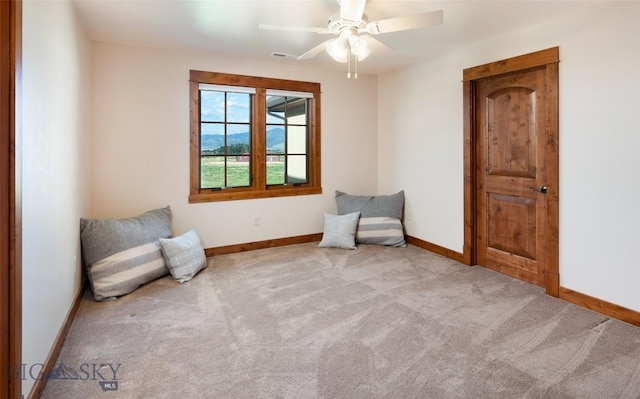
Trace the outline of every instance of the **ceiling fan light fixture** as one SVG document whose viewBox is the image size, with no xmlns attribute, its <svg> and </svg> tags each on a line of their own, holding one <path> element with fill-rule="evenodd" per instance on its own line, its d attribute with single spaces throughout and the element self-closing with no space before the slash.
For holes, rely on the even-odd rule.
<svg viewBox="0 0 640 399">
<path fill-rule="evenodd" d="M 355 35 L 353 35 L 348 38 L 351 52 L 357 57 L 358 61 L 362 61 L 372 52 L 368 47 L 367 41 Z"/>
<path fill-rule="evenodd" d="M 327 52 L 334 60 L 338 62 L 343 63 L 347 62 L 349 54 L 349 48 L 346 40 L 340 37 L 331 41 L 326 44 L 325 48 Z"/>
<path fill-rule="evenodd" d="M 371 49 L 367 48 L 366 51 L 365 51 L 358 55 L 357 56 L 358 61 L 361 61 L 368 57 L 371 53 Z"/>
</svg>

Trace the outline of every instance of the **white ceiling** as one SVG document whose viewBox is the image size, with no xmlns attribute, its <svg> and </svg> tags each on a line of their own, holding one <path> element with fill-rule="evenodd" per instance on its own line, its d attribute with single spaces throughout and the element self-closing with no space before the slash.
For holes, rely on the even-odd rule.
<svg viewBox="0 0 640 399">
<path fill-rule="evenodd" d="M 277 58 L 270 54 L 276 52 L 298 56 L 331 37 L 314 33 L 259 30 L 258 24 L 310 26 L 327 27 L 328 18 L 340 10 L 336 0 L 162 0 L 153 1 L 131 0 L 74 0 L 78 14 L 90 38 L 95 41 L 159 48 L 197 49 L 273 62 L 281 62 L 344 70 L 347 66 L 335 62 L 324 52 L 312 59 L 299 61 L 294 58 Z M 359 72 L 377 74 L 494 36 L 565 15 L 579 8 L 592 5 L 603 1 L 542 1 L 520 0 L 486 1 L 368 0 L 365 11 L 370 21 L 437 10 L 444 10 L 444 25 L 416 30 L 383 34 L 375 37 L 395 51 L 376 51 L 358 66 Z"/>
</svg>

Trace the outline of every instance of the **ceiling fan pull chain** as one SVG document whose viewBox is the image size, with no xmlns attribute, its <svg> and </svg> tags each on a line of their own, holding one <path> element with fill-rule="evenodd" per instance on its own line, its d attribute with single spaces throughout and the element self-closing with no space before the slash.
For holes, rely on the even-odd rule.
<svg viewBox="0 0 640 399">
<path fill-rule="evenodd" d="M 348 68 L 347 78 L 350 79 L 351 75 L 351 54 L 350 50 L 347 50 L 347 54 Z"/>
<path fill-rule="evenodd" d="M 358 58 L 356 55 L 355 60 L 355 70 L 354 79 L 358 79 Z"/>
</svg>

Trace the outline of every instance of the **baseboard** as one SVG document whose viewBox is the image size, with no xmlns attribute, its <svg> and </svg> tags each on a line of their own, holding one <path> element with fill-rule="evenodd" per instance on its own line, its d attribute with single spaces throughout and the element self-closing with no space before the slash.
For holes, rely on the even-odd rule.
<svg viewBox="0 0 640 399">
<path fill-rule="evenodd" d="M 576 291 L 563 287 L 559 287 L 559 298 L 566 301 L 602 314 L 640 327 L 640 312 L 635 311 Z M 407 243 L 411 244 L 465 264 L 463 254 L 437 245 L 411 236 L 406 236 Z"/>
<path fill-rule="evenodd" d="M 289 245 L 310 242 L 320 241 L 322 238 L 322 233 L 317 233 L 305 235 L 267 240 L 262 241 L 238 244 L 218 247 L 206 248 L 205 253 L 207 257 L 249 251 L 259 249 L 269 248 Z M 405 237 L 406 242 L 416 246 L 455 260 L 464 263 L 464 258 L 463 254 L 435 244 L 410 236 Z"/>
<path fill-rule="evenodd" d="M 640 326 L 640 312 L 635 311 L 606 301 L 595 298 L 590 296 L 561 286 L 559 290 L 559 298 L 582 307 L 587 308 L 594 311 L 637 326 Z"/>
<path fill-rule="evenodd" d="M 275 239 L 246 243 L 218 247 L 206 248 L 205 253 L 207 257 L 249 251 L 259 249 L 269 248 L 318 241 L 322 240 L 322 233 L 304 235 Z M 458 261 L 463 262 L 463 254 L 432 243 L 410 236 L 406 236 L 405 239 L 407 243 L 411 244 L 438 254 Z"/>
<path fill-rule="evenodd" d="M 254 242 L 239 244 L 218 247 L 208 248 L 204 250 L 207 257 L 217 255 L 236 253 L 260 249 L 276 247 L 311 242 L 320 241 L 322 238 L 322 233 L 315 233 L 317 234 L 312 234 L 274 239 Z"/>
<path fill-rule="evenodd" d="M 407 235 L 404 240 L 408 243 L 429 251 L 446 257 L 464 263 L 464 258 L 463 254 L 435 244 Z"/>
<path fill-rule="evenodd" d="M 49 353 L 43 364 L 42 371 L 42 375 L 48 375 L 55 365 L 57 359 L 70 327 L 74 319 L 80 304 L 85 289 L 87 279 L 83 279 L 79 289 L 75 296 L 72 304 L 56 337 Z M 47 381 L 46 377 L 36 380 L 29 393 L 26 397 L 29 399 L 39 399 L 44 391 Z"/>
</svg>

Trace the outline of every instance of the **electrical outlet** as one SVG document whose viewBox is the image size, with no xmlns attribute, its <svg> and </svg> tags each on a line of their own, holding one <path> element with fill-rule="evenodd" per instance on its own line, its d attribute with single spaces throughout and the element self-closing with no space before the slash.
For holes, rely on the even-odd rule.
<svg viewBox="0 0 640 399">
<path fill-rule="evenodd" d="M 260 216 L 254 216 L 253 225 L 256 226 L 260 226 Z"/>
</svg>

